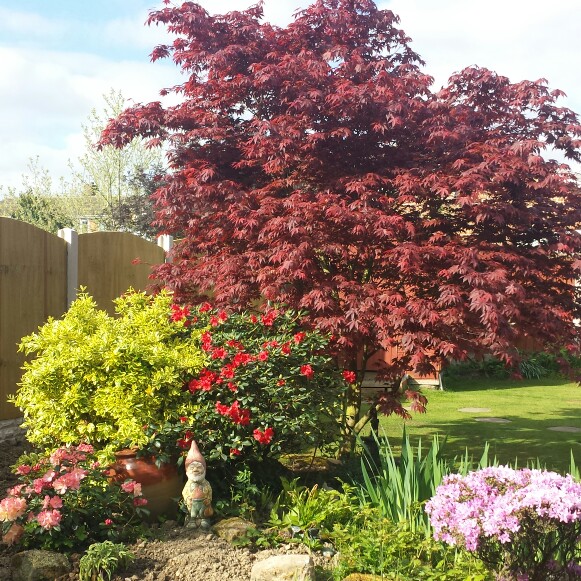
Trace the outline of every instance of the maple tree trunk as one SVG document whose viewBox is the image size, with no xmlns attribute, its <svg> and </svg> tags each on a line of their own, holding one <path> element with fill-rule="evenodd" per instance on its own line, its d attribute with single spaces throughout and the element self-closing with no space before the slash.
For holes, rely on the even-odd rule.
<svg viewBox="0 0 581 581">
<path fill-rule="evenodd" d="M 338 458 L 346 458 L 352 455 L 354 451 L 358 434 L 369 419 L 368 417 L 361 425 L 362 385 L 369 356 L 367 348 L 363 348 L 360 353 L 360 357 L 351 360 L 345 368 L 353 370 L 358 369 L 357 374 L 357 380 L 349 385 L 344 401 L 342 423 L 342 439 L 339 451 Z"/>
<path fill-rule="evenodd" d="M 347 392 L 345 396 L 344 409 L 342 425 L 342 440 L 339 455 L 342 458 L 348 457 L 354 452 L 356 439 L 356 427 L 359 421 L 361 406 L 361 380 L 354 383 L 350 384 Z"/>
</svg>

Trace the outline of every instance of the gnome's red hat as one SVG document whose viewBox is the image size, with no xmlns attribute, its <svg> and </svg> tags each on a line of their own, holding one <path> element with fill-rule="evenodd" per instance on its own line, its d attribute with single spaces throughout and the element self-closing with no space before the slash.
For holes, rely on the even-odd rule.
<svg viewBox="0 0 581 581">
<path fill-rule="evenodd" d="M 206 469 L 206 463 L 204 458 L 199 449 L 197 444 L 195 440 L 192 440 L 189 452 L 185 460 L 185 464 L 186 470 L 190 463 L 195 461 L 201 463 Z"/>
</svg>

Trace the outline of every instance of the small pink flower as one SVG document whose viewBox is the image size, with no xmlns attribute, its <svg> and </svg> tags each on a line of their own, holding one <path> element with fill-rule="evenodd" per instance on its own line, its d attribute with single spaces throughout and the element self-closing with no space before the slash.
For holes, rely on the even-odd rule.
<svg viewBox="0 0 581 581">
<path fill-rule="evenodd" d="M 109 526 L 113 524 L 113 521 L 111 519 L 107 518 L 106 520 L 105 518 L 104 524 L 107 526 Z"/>
<path fill-rule="evenodd" d="M 19 465 L 16 470 L 17 474 L 21 475 L 25 475 L 30 473 L 32 469 L 32 467 L 28 465 Z"/>
<path fill-rule="evenodd" d="M 14 497 L 8 497 L 0 501 L 0 521 L 13 521 L 24 514 L 28 505 L 24 498 Z"/>
<path fill-rule="evenodd" d="M 142 497 L 137 497 L 133 499 L 133 503 L 135 507 L 146 505 L 148 500 Z"/>
<path fill-rule="evenodd" d="M 49 530 L 57 526 L 60 522 L 62 517 L 61 513 L 57 510 L 43 510 L 37 515 L 36 520 L 44 529 Z"/>
<path fill-rule="evenodd" d="M 128 481 L 122 483 L 121 485 L 121 489 L 125 492 L 130 494 L 133 493 L 136 483 L 136 482 L 132 480 L 128 480 Z"/>
<path fill-rule="evenodd" d="M 55 508 L 53 509 L 58 509 L 62 508 L 63 504 L 62 498 L 58 496 L 53 496 L 55 497 L 52 497 L 49 503 L 50 507 Z"/>
</svg>

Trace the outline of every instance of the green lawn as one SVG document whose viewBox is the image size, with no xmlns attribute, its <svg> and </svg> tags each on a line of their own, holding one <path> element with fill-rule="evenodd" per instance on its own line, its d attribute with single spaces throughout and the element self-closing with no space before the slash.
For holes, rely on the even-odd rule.
<svg viewBox="0 0 581 581">
<path fill-rule="evenodd" d="M 577 384 L 558 379 L 516 381 L 512 380 L 485 380 L 463 379 L 446 382 L 446 391 L 426 390 L 425 394 L 428 398 L 427 414 L 423 415 L 413 413 L 413 419 L 408 422 L 394 416 L 381 419 L 381 425 L 392 445 L 398 451 L 404 424 L 414 444 L 420 436 L 428 446 L 434 433 L 446 437 L 445 454 L 452 457 L 463 453 L 466 447 L 475 458 L 479 459 L 486 441 L 490 443 L 490 456 L 496 456 L 500 462 L 514 462 L 516 456 L 520 466 L 538 458 L 547 468 L 562 471 L 567 471 L 572 449 L 577 465 L 581 464 L 581 432 L 574 433 L 551 431 L 546 428 L 557 426 L 569 426 L 581 429 L 581 388 Z M 489 423 L 474 421 L 480 417 L 492 417 L 510 420 L 510 423 Z M 460 413 L 459 408 L 490 408 L 489 412 Z"/>
</svg>

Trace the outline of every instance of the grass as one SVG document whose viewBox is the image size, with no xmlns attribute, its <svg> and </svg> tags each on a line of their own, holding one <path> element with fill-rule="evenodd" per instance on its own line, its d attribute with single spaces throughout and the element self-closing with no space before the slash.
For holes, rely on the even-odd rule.
<svg viewBox="0 0 581 581">
<path fill-rule="evenodd" d="M 581 429 L 581 388 L 577 384 L 558 379 L 535 380 L 451 379 L 445 383 L 446 391 L 425 390 L 428 400 L 428 412 L 424 415 L 412 413 L 413 419 L 406 421 L 394 416 L 381 418 L 381 426 L 394 449 L 398 454 L 404 423 L 413 444 L 420 436 L 427 449 L 435 433 L 447 438 L 444 448 L 444 454 L 449 457 L 460 456 L 467 449 L 477 461 L 482 453 L 486 441 L 490 444 L 490 457 L 496 456 L 501 463 L 518 461 L 518 466 L 524 466 L 528 462 L 539 459 L 543 467 L 564 472 L 569 468 L 571 449 L 577 464 L 581 464 L 581 432 L 556 432 L 547 429 L 556 426 L 569 426 Z M 510 420 L 510 424 L 490 423 L 474 421 L 479 417 L 492 417 Z M 489 408 L 490 412 L 477 412 L 465 413 L 457 410 L 467 408 Z"/>
</svg>

